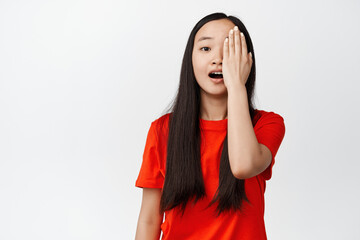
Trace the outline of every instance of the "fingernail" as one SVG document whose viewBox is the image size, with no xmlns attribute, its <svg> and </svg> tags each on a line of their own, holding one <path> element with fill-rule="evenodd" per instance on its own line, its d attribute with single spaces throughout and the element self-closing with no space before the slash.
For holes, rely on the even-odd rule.
<svg viewBox="0 0 360 240">
<path fill-rule="evenodd" d="M 231 35 L 233 33 L 233 29 L 231 29 L 230 32 Z"/>
<path fill-rule="evenodd" d="M 244 35 L 242 31 L 241 33 L 240 33 L 243 38 L 244 36 Z"/>
<path fill-rule="evenodd" d="M 238 30 L 238 27 L 236 26 L 233 28 L 236 30 Z"/>
</svg>

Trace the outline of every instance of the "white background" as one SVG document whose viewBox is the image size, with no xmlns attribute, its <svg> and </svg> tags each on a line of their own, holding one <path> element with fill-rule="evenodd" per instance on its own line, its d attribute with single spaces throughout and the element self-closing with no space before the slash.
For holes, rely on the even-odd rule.
<svg viewBox="0 0 360 240">
<path fill-rule="evenodd" d="M 208 1 L 87 1 L 83 0 L 31 1 L 0 0 L 0 239 L 134 239 L 143 190 L 134 186 L 141 165 L 147 132 L 152 121 L 161 116 L 173 97 L 178 86 L 181 62 L 189 34 L 196 22 L 206 15 L 217 11 L 239 17 L 245 24 L 252 38 L 257 65 L 256 108 L 278 113 L 285 119 L 286 133 L 277 155 L 272 178 L 267 184 L 266 193 L 265 223 L 269 239 L 359 239 L 360 233 L 359 157 L 358 124 L 360 120 L 359 104 L 360 58 L 360 2 L 355 0 L 333 1 Z"/>
</svg>

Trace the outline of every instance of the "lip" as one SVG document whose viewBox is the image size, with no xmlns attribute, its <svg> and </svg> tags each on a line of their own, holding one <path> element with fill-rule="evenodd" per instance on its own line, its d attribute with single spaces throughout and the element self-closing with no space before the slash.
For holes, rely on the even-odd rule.
<svg viewBox="0 0 360 240">
<path fill-rule="evenodd" d="M 214 83 L 218 83 L 223 82 L 223 78 L 219 78 L 215 79 L 216 78 L 210 78 Z"/>
</svg>

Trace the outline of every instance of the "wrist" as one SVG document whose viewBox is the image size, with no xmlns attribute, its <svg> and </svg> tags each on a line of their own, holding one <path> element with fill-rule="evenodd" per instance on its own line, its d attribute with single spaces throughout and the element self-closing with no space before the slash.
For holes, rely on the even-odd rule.
<svg viewBox="0 0 360 240">
<path fill-rule="evenodd" d="M 241 92 L 247 92 L 246 87 L 245 85 L 239 82 L 240 83 L 233 83 L 228 87 L 227 88 L 228 94 L 239 94 Z"/>
</svg>

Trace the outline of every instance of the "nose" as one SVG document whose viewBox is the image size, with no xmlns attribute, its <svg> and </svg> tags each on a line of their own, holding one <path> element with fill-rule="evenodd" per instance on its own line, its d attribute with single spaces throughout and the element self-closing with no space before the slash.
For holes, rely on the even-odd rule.
<svg viewBox="0 0 360 240">
<path fill-rule="evenodd" d="M 223 50 L 221 47 L 219 50 L 218 48 L 218 52 L 217 50 L 215 54 L 214 53 L 212 64 L 218 64 L 222 65 L 223 55 Z"/>
<path fill-rule="evenodd" d="M 222 65 L 222 59 L 214 59 L 212 63 L 214 64 L 218 64 Z"/>
</svg>

